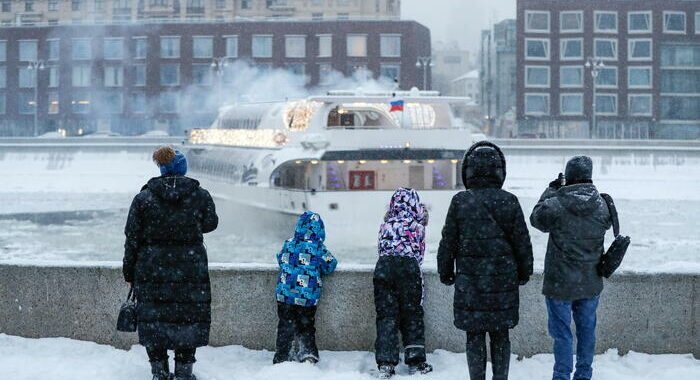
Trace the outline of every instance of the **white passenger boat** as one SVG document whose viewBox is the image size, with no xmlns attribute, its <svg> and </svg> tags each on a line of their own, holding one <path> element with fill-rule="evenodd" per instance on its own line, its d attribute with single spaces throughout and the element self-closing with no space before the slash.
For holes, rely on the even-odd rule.
<svg viewBox="0 0 700 380">
<path fill-rule="evenodd" d="M 324 96 L 313 96 L 303 100 L 271 103 L 236 104 L 223 107 L 211 128 L 190 131 L 186 146 L 192 174 L 217 198 L 223 227 L 239 229 L 239 234 L 266 233 L 281 237 L 288 236 L 297 216 L 306 210 L 318 212 L 325 221 L 329 244 L 346 244 L 366 246 L 376 244 L 377 231 L 393 191 L 400 186 L 411 187 L 417 190 L 430 211 L 429 240 L 437 241 L 451 197 L 461 185 L 460 164 L 463 153 L 475 140 L 472 128 L 454 117 L 450 104 L 465 102 L 463 98 L 440 97 L 437 92 L 420 92 L 415 89 L 409 92 L 379 93 L 361 93 L 349 91 L 333 91 Z"/>
</svg>

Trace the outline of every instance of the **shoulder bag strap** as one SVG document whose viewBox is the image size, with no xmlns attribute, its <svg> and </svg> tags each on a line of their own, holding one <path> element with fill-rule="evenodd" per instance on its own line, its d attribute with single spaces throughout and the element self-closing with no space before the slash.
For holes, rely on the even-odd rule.
<svg viewBox="0 0 700 380">
<path fill-rule="evenodd" d="M 605 193 L 600 194 L 604 200 L 607 206 L 611 216 L 613 228 L 614 237 L 618 237 L 620 233 L 620 228 L 617 210 L 613 200 L 610 195 Z"/>
</svg>

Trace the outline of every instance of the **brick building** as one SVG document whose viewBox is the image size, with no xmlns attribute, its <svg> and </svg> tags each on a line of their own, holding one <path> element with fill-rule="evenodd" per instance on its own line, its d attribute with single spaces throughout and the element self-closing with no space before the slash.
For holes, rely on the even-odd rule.
<svg viewBox="0 0 700 380">
<path fill-rule="evenodd" d="M 324 83 L 324 78 L 334 71 L 350 76 L 359 71 L 368 76 L 398 79 L 403 89 L 423 86 L 422 69 L 416 67 L 417 57 L 430 55 L 430 30 L 414 21 L 264 21 L 260 22 L 199 23 L 143 23 L 124 25 L 83 25 L 15 27 L 1 28 L 0 45 L 0 135 L 30 135 L 34 133 L 35 114 L 38 133 L 63 129 L 70 135 L 105 129 L 124 134 L 138 134 L 154 129 L 164 129 L 176 135 L 189 128 L 209 125 L 215 116 L 218 104 L 204 104 L 201 100 L 210 97 L 219 85 L 231 92 L 236 92 L 236 61 L 247 62 L 258 70 L 282 69 L 306 76 L 309 87 Z M 216 75 L 212 75 L 223 58 L 228 64 Z M 30 66 L 40 62 L 41 71 Z M 34 103 L 35 89 L 39 105 Z"/>
<path fill-rule="evenodd" d="M 581 1 L 555 0 L 519 0 L 517 7 L 517 116 L 519 132 L 549 137 L 644 138 L 700 138 L 700 1 L 668 0 L 603 0 Z M 586 65 L 589 60 L 593 63 L 602 62 L 603 66 Z M 593 76 L 595 66 L 595 86 Z"/>
</svg>

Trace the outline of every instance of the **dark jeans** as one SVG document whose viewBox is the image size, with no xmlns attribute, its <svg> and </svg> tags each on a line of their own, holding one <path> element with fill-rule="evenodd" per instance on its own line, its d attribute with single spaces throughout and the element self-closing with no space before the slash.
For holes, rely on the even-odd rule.
<svg viewBox="0 0 700 380">
<path fill-rule="evenodd" d="M 546 302 L 548 313 L 548 331 L 554 342 L 554 348 L 555 364 L 553 370 L 553 380 L 569 380 L 573 369 L 573 336 L 570 328 L 572 315 L 576 326 L 577 345 L 576 350 L 576 367 L 574 378 L 590 379 L 592 375 L 592 364 L 595 351 L 596 338 L 595 334 L 596 322 L 596 312 L 599 300 L 599 296 L 591 298 L 569 301 L 558 300 L 547 297 Z"/>
<path fill-rule="evenodd" d="M 279 319 L 277 333 L 276 352 L 272 363 L 279 363 L 287 361 L 303 360 L 311 358 L 319 360 L 319 355 L 315 335 L 316 332 L 315 323 L 316 306 L 308 307 L 294 305 L 278 302 L 278 315 Z M 295 339 L 298 344 L 298 351 L 296 355 L 292 355 L 292 349 Z"/>
<path fill-rule="evenodd" d="M 187 364 L 196 362 L 195 358 L 196 348 L 190 349 L 181 349 L 175 350 L 175 361 L 181 363 Z M 147 352 L 150 362 L 156 362 L 168 360 L 168 353 L 166 348 L 154 347 L 146 347 Z"/>
<path fill-rule="evenodd" d="M 489 334 L 491 358 L 493 373 L 493 380 L 507 380 L 509 371 L 509 365 L 511 348 L 508 328 L 486 332 L 467 332 L 466 353 L 470 376 L 470 380 L 486 380 L 487 357 L 486 344 L 486 335 Z"/>
<path fill-rule="evenodd" d="M 422 278 L 419 264 L 413 257 L 381 256 L 378 261 L 374 273 L 374 295 L 377 318 L 376 323 L 377 336 L 375 346 L 377 364 L 381 366 L 387 364 L 396 366 L 399 362 L 399 331 L 404 347 L 405 364 L 415 365 L 426 361 L 424 330 L 424 312 L 422 304 L 423 290 Z"/>
</svg>

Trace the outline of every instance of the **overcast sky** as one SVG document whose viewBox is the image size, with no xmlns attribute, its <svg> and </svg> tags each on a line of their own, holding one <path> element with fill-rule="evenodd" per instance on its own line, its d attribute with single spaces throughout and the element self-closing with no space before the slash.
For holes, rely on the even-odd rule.
<svg viewBox="0 0 700 380">
<path fill-rule="evenodd" d="M 488 28 L 490 24 L 508 18 L 515 18 L 516 8 L 516 0 L 402 0 L 402 18 L 409 20 L 415 20 L 425 25 L 431 29 L 433 42 L 442 41 L 446 42 L 457 41 L 461 47 L 474 52 L 478 51 L 478 45 L 480 30 Z"/>
</svg>

